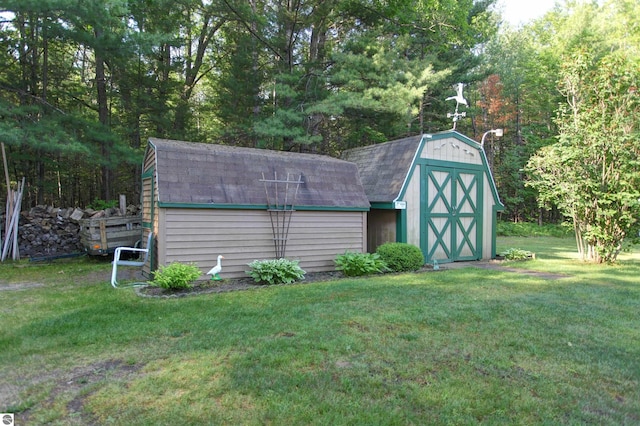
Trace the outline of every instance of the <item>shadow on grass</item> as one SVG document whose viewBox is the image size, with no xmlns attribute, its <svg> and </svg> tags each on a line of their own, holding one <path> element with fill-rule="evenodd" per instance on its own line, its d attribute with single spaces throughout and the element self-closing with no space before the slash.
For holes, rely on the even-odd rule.
<svg viewBox="0 0 640 426">
<path fill-rule="evenodd" d="M 3 350 L 0 369 L 10 377 L 24 376 L 24 383 L 45 383 L 22 391 L 15 407 L 28 407 L 32 422 L 62 422 L 79 411 L 94 423 L 172 424 L 216 423 L 221 424 L 473 424 L 477 423 L 550 424 L 563 423 L 634 424 L 640 411 L 637 313 L 640 309 L 639 263 L 599 267 L 545 259 L 522 263 L 519 267 L 571 273 L 571 277 L 555 280 L 515 272 L 474 268 L 340 280 L 306 285 L 267 287 L 254 291 L 204 295 L 185 299 L 148 299 L 137 297 L 132 290 L 115 291 L 106 282 L 96 285 L 45 287 L 10 293 L 2 307 L 6 317 L 0 337 Z M 73 380 L 65 390 L 56 377 L 66 377 L 91 365 L 136 365 L 128 374 L 96 374 L 85 377 L 86 387 Z"/>
</svg>

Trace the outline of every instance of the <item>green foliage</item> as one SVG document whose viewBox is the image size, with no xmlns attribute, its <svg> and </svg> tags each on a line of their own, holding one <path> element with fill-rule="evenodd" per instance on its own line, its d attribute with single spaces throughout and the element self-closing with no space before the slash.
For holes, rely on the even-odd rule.
<svg viewBox="0 0 640 426">
<path fill-rule="evenodd" d="M 504 213 L 509 219 L 518 221 L 537 219 L 539 210 L 534 189 L 525 187 L 522 170 L 531 155 L 541 146 L 552 142 L 556 133 L 556 127 L 552 121 L 553 113 L 561 99 L 555 86 L 558 54 L 551 49 L 547 50 L 537 47 L 537 41 L 534 35 L 525 29 L 518 31 L 501 31 L 497 39 L 489 45 L 485 59 L 499 77 L 500 97 L 486 96 L 486 100 L 481 103 L 482 115 L 487 117 L 487 130 L 498 127 L 503 128 L 505 132 L 502 138 L 490 140 L 485 144 L 485 152 L 492 170 L 500 196 L 506 208 Z M 522 116 L 527 118 L 525 124 L 521 120 Z"/>
<path fill-rule="evenodd" d="M 338 270 L 342 271 L 345 276 L 360 276 L 379 273 L 388 270 L 387 266 L 378 253 L 368 253 L 346 252 L 344 254 L 338 255 L 334 261 Z"/>
<path fill-rule="evenodd" d="M 99 199 L 95 199 L 86 207 L 95 210 L 102 210 L 112 208 L 117 206 L 119 201 L 115 200 L 107 201 Z"/>
<path fill-rule="evenodd" d="M 420 248 L 410 244 L 404 243 L 393 242 L 391 243 L 386 243 L 378 247 L 376 251 L 380 257 L 386 264 L 389 270 L 396 272 L 413 271 L 420 269 L 424 264 L 424 257 Z"/>
<path fill-rule="evenodd" d="M 166 266 L 160 266 L 159 270 L 154 272 L 154 278 L 150 283 L 155 286 L 161 287 L 167 289 L 183 289 L 192 287 L 192 282 L 201 276 L 201 270 L 194 264 L 186 264 L 178 262 L 174 262 Z"/>
<path fill-rule="evenodd" d="M 397 61 L 397 55 L 391 45 L 401 45 L 410 50 L 412 37 L 403 37 L 386 40 L 382 39 L 376 42 L 363 36 L 360 40 L 349 43 L 345 52 L 336 53 L 333 57 L 335 63 L 332 67 L 331 84 L 336 90 L 320 105 L 328 112 L 340 117 L 340 126 L 348 129 L 344 137 L 354 144 L 358 143 L 363 127 L 367 129 L 368 139 L 375 139 L 375 134 L 383 141 L 402 133 L 413 124 L 420 123 L 417 119 L 423 106 L 424 95 L 428 90 L 444 80 L 449 75 L 448 71 L 435 72 L 431 63 L 432 58 L 408 61 Z"/>
<path fill-rule="evenodd" d="M 257 282 L 270 285 L 279 284 L 289 284 L 303 279 L 306 272 L 298 266 L 299 261 L 281 258 L 279 259 L 256 260 L 248 264 L 251 269 L 245 272 Z"/>
<path fill-rule="evenodd" d="M 473 48 L 498 29 L 489 18 L 491 1 L 414 2 L 403 0 L 390 2 L 306 0 L 302 2 L 190 1 L 135 1 L 7 0 L 3 3 L 4 19 L 0 31 L 0 117 L 0 137 L 11 151 L 11 169 L 25 175 L 39 197 L 68 205 L 87 204 L 96 194 L 108 200 L 118 193 L 135 194 L 140 174 L 138 167 L 144 143 L 149 136 L 188 140 L 216 140 L 247 146 L 334 154 L 347 148 L 438 128 L 426 122 L 444 114 L 431 111 L 438 87 L 450 85 L 442 80 L 455 68 L 461 75 L 478 65 Z"/>
<path fill-rule="evenodd" d="M 639 50 L 628 46 L 637 46 L 640 35 L 636 22 L 640 7 L 638 2 L 622 0 L 609 2 L 566 2 L 533 23 L 516 31 L 501 31 L 498 40 L 487 49 L 492 67 L 501 77 L 504 92 L 512 101 L 506 105 L 518 105 L 518 114 L 505 123 L 508 145 L 502 145 L 494 157 L 486 150 L 507 215 L 516 220 L 536 220 L 540 209 L 561 213 L 575 224 L 579 251 L 583 258 L 599 262 L 616 257 L 630 235 L 634 235 L 632 222 L 640 215 L 637 206 L 637 180 L 638 136 L 638 68 Z M 496 118 L 505 117 L 507 109 L 501 107 Z"/>
<path fill-rule="evenodd" d="M 497 221 L 497 236 L 510 236 L 533 237 L 541 236 L 560 237 L 565 237 L 571 235 L 572 231 L 571 225 L 567 223 L 557 224 L 550 224 L 538 225 L 537 223 L 523 222 Z"/>
<path fill-rule="evenodd" d="M 557 118 L 560 134 L 557 142 L 542 149 L 530 159 L 526 169 L 530 177 L 529 184 L 538 190 L 540 206 L 557 205 L 558 209 L 573 220 L 579 252 L 583 259 L 598 263 L 615 261 L 623 246 L 625 238 L 633 229 L 640 215 L 640 175 L 638 169 L 640 126 L 636 118 L 640 112 L 640 100 L 636 93 L 640 83 L 640 62 L 626 52 L 618 51 L 601 57 L 591 52 L 589 45 L 578 49 L 566 57 L 561 74 L 560 88 L 567 98 L 566 104 L 561 107 Z"/>
<path fill-rule="evenodd" d="M 532 252 L 517 248 L 509 248 L 500 254 L 507 260 L 526 260 L 532 257 Z"/>
</svg>

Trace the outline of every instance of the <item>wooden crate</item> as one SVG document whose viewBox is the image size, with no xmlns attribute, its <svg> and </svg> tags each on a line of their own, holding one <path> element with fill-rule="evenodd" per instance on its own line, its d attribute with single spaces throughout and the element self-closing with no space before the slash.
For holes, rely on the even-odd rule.
<svg viewBox="0 0 640 426">
<path fill-rule="evenodd" d="M 142 224 L 142 218 L 138 216 L 116 217 L 80 220 L 80 234 L 81 242 L 86 252 L 91 255 L 106 255 L 114 252 L 117 247 L 133 247 L 141 240 L 143 231 Z"/>
</svg>

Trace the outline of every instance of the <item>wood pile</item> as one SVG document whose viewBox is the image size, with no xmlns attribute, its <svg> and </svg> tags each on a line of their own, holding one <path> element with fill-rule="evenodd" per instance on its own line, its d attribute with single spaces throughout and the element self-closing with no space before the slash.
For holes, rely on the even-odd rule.
<svg viewBox="0 0 640 426">
<path fill-rule="evenodd" d="M 70 208 L 59 208 L 48 206 L 36 206 L 27 211 L 22 211 L 19 218 L 18 237 L 20 258 L 42 258 L 55 257 L 85 252 L 81 242 L 79 220 L 89 218 L 103 218 L 117 216 L 122 216 L 120 209 L 112 208 L 101 210 Z M 139 207 L 131 205 L 126 208 L 126 215 L 134 216 L 139 214 Z M 5 219 L 1 217 L 0 224 Z"/>
</svg>

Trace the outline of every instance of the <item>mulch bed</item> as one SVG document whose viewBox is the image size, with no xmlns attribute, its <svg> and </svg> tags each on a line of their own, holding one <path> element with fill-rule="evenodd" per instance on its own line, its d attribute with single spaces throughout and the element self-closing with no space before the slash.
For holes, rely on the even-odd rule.
<svg viewBox="0 0 640 426">
<path fill-rule="evenodd" d="M 223 279 L 222 281 L 204 280 L 195 281 L 192 288 L 175 290 L 161 288 L 148 285 L 149 286 L 136 287 L 136 292 L 140 297 L 172 298 L 213 293 L 222 293 L 263 288 L 269 285 L 256 283 L 253 278 L 245 277 L 246 278 Z M 287 285 L 302 285 L 310 283 L 334 280 L 345 277 L 340 271 L 327 272 L 307 273 L 303 281 L 298 281 Z"/>
<path fill-rule="evenodd" d="M 173 290 L 147 285 L 134 288 L 136 292 L 140 297 L 157 298 L 174 298 L 213 293 L 223 293 L 235 291 L 242 291 L 263 288 L 269 285 L 256 283 L 251 277 L 225 279 L 221 281 L 201 280 L 194 282 L 193 287 L 188 289 Z M 462 267 L 476 267 L 486 269 L 491 269 L 538 277 L 539 278 L 553 280 L 565 278 L 570 275 L 556 274 L 544 272 L 513 268 L 503 266 L 501 261 L 473 261 L 441 265 L 439 270 L 456 269 Z M 307 273 L 304 280 L 282 285 L 299 285 L 340 279 L 346 277 L 339 271 Z M 429 264 L 415 273 L 434 272 L 433 268 Z"/>
</svg>

